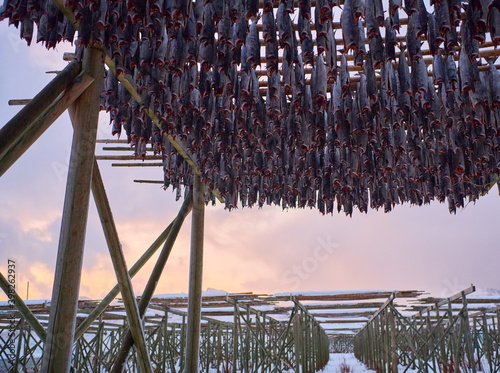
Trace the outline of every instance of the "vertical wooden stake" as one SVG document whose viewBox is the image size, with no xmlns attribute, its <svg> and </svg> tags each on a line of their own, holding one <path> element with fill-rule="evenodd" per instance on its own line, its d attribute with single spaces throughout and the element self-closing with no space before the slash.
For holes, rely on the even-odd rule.
<svg viewBox="0 0 500 373">
<path fill-rule="evenodd" d="M 204 222 L 204 186 L 199 175 L 195 173 L 194 177 L 193 194 L 193 205 L 191 235 L 190 271 L 189 280 L 189 289 L 188 312 L 187 328 L 186 357 L 184 369 L 184 373 L 198 373 L 199 348 L 200 334 L 201 310 L 202 282 L 203 250 Z"/>
<path fill-rule="evenodd" d="M 398 371 L 398 358 L 397 351 L 396 330 L 396 326 L 394 310 L 392 308 L 389 310 L 390 330 L 391 352 L 391 372 L 393 373 L 397 373 Z"/>
<path fill-rule="evenodd" d="M 75 326 L 86 229 L 89 203 L 91 177 L 94 159 L 100 100 L 104 70 L 103 57 L 102 51 L 90 47 L 85 49 L 83 59 L 83 69 L 95 80 L 74 103 L 75 120 L 72 146 L 61 227 L 48 329 L 41 370 L 45 373 L 55 373 L 68 372 L 70 368 Z"/>
<path fill-rule="evenodd" d="M 239 315 L 239 309 L 237 305 L 237 300 L 234 305 L 233 329 L 233 364 L 232 373 L 237 373 L 238 353 L 238 345 L 239 337 L 238 333 Z"/>
</svg>

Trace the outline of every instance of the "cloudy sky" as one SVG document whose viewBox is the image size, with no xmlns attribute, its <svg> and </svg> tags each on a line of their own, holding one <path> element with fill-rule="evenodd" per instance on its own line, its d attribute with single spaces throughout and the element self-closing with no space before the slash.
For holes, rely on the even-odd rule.
<svg viewBox="0 0 500 373">
<path fill-rule="evenodd" d="M 473 284 L 481 288 L 500 288 L 498 228 L 500 200 L 496 186 L 488 195 L 453 215 L 448 214 L 447 205 L 436 203 L 423 207 L 397 206 L 393 212 L 371 211 L 367 214 L 355 213 L 352 218 L 342 215 L 324 216 L 313 210 L 283 211 L 275 206 L 258 209 L 240 209 L 229 212 L 219 206 L 206 208 L 204 288 L 215 288 L 232 292 L 247 291 L 272 293 L 287 291 L 375 289 L 415 289 L 428 291 L 438 295 L 451 295 Z M 8 259 L 16 260 L 17 290 L 24 299 L 29 280 L 29 299 L 50 298 L 57 248 L 72 132 L 69 120 L 65 113 L 0 180 L 0 271 L 5 274 Z M 100 161 L 100 167 L 128 265 L 132 265 L 175 216 L 180 206 L 171 190 L 164 191 L 157 185 L 134 184 L 133 178 L 161 179 L 162 169 L 112 168 L 110 162 Z M 73 50 L 70 45 L 49 51 L 35 44 L 28 48 L 18 37 L 18 31 L 2 22 L 0 26 L 0 126 L 6 123 L 21 107 L 8 107 L 7 100 L 15 98 L 31 98 L 54 77 L 45 71 L 62 69 L 66 63 L 62 59 L 63 52 Z M 80 295 L 93 298 L 102 297 L 116 283 L 94 202 L 91 200 Z M 187 288 L 190 225 L 188 217 L 157 289 L 157 293 L 185 292 Z M 134 281 L 134 291 L 140 295 L 152 268 L 152 264 L 143 269 Z M 111 138 L 107 117 L 103 115 L 100 122 L 99 138 Z"/>
</svg>

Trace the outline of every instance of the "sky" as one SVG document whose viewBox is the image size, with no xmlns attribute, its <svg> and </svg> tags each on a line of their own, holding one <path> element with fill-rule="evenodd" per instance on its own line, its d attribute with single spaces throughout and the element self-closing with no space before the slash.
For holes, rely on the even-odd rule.
<svg viewBox="0 0 500 373">
<path fill-rule="evenodd" d="M 206 207 L 203 287 L 234 292 L 252 291 L 258 293 L 306 291 L 376 289 L 389 290 L 423 290 L 438 296 L 452 295 L 473 284 L 480 288 L 500 288 L 500 254 L 498 238 L 500 203 L 499 191 L 496 185 L 488 195 L 458 211 L 456 215 L 450 215 L 446 204 L 433 203 L 422 207 L 403 205 L 388 213 L 372 210 L 365 214 L 355 212 L 351 218 L 342 214 L 322 215 L 316 210 L 283 210 L 278 207 L 226 210 L 222 206 Z M 70 121 L 66 112 L 0 179 L 0 271 L 5 275 L 9 258 L 16 262 L 16 288 L 23 299 L 48 299 L 51 295 L 72 133 Z M 127 263 L 130 267 L 174 218 L 181 205 L 170 188 L 166 192 L 158 185 L 135 184 L 134 179 L 162 179 L 162 168 L 113 168 L 110 161 L 98 161 Z M 74 50 L 70 44 L 48 51 L 35 43 L 29 48 L 18 37 L 18 30 L 0 22 L 0 127 L 12 118 L 21 107 L 7 105 L 9 99 L 31 98 L 55 76 L 45 72 L 64 69 L 63 52 Z M 104 296 L 116 281 L 94 202 L 91 197 L 80 293 L 82 297 L 97 299 Z M 188 215 L 157 288 L 156 293 L 187 292 L 188 281 L 190 219 Z M 141 294 L 156 257 L 133 280 L 134 293 Z M 107 115 L 101 115 L 98 138 L 112 138 Z M 104 154 L 99 146 L 96 154 Z M 0 294 L 0 301 L 7 298 Z"/>
</svg>

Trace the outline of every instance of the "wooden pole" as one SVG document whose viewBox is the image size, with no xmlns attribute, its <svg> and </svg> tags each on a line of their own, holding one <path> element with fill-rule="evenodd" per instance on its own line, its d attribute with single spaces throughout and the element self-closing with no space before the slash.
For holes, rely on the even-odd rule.
<svg viewBox="0 0 500 373">
<path fill-rule="evenodd" d="M 74 338 L 76 342 L 85 332 L 88 328 L 101 314 L 106 308 L 116 297 L 120 291 L 119 284 L 116 284 L 86 318 L 79 325 L 76 330 Z M 130 269 L 128 273 L 132 279 L 153 255 L 165 240 L 169 234 L 173 225 L 173 221 L 151 245 Z"/>
<path fill-rule="evenodd" d="M 124 255 L 121 246 L 109 203 L 97 162 L 95 159 L 92 174 L 92 191 L 105 236 L 117 279 L 123 299 L 128 318 L 129 328 L 133 337 L 138 357 L 138 364 L 140 371 L 145 373 L 152 372 L 142 324 L 130 277 L 128 273 Z"/>
<path fill-rule="evenodd" d="M 73 103 L 90 85 L 94 80 L 92 77 L 82 72 L 74 81 L 72 85 L 68 87 L 64 93 L 48 106 L 44 112 L 34 120 L 32 124 L 29 126 L 29 130 L 24 132 L 16 139 L 15 146 L 8 149 L 0 158 L 0 177 L 29 149 L 29 148 L 50 126 L 62 113 L 70 107 Z"/>
<path fill-rule="evenodd" d="M 391 359 L 391 372 L 393 373 L 397 373 L 398 371 L 398 358 L 397 349 L 396 330 L 395 313 L 391 306 L 389 310 L 390 332 Z"/>
<path fill-rule="evenodd" d="M 141 298 L 139 305 L 139 312 L 142 319 L 153 295 L 164 268 L 172 249 L 178 234 L 182 226 L 184 220 L 191 210 L 193 203 L 193 194 L 191 190 L 183 203 L 183 204 L 174 222 L 171 230 L 161 251 Z M 135 344 L 129 329 L 125 335 L 122 346 L 118 354 L 111 372 L 114 373 L 121 373 L 125 362 L 131 347 Z"/>
<path fill-rule="evenodd" d="M 202 287 L 203 249 L 204 225 L 204 186 L 199 175 L 194 172 L 193 199 L 193 210 L 191 232 L 191 246 L 190 263 L 188 311 L 186 348 L 186 356 L 185 360 L 184 373 L 194 373 L 198 372 L 200 331 Z"/>
<path fill-rule="evenodd" d="M 49 322 L 42 363 L 42 372 L 47 373 L 53 373 L 68 372 L 70 367 L 78 302 L 78 296 L 82 266 L 87 219 L 89 206 L 90 188 L 95 149 L 100 102 L 104 70 L 102 51 L 89 47 L 84 50 L 83 59 L 83 69 L 95 80 L 74 103 L 75 118 L 73 139 L 62 219 Z"/>
<path fill-rule="evenodd" d="M 73 61 L 59 74 L 40 91 L 25 107 L 0 129 L 0 158 L 9 150 L 13 148 L 22 134 L 29 130 L 31 125 L 59 95 L 63 91 L 70 86 L 80 71 L 80 67 L 78 61 Z"/>
<path fill-rule="evenodd" d="M 14 290 L 10 286 L 6 278 L 0 272 L 0 286 L 7 296 L 12 297 L 13 300 L 17 309 L 23 317 L 33 329 L 38 336 L 42 341 L 45 341 L 47 333 L 43 327 L 38 320 L 24 302 Z"/>
</svg>

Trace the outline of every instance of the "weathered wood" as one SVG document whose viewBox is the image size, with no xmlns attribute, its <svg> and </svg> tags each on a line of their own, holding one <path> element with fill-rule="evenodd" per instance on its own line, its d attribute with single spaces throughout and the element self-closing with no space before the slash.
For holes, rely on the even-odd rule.
<svg viewBox="0 0 500 373">
<path fill-rule="evenodd" d="M 42 371 L 48 373 L 68 372 L 70 367 L 78 301 L 78 296 L 82 266 L 85 236 L 89 204 L 91 177 L 93 165 L 100 103 L 100 94 L 102 87 L 104 69 L 102 52 L 91 47 L 84 49 L 83 62 L 83 70 L 95 80 L 74 103 L 74 131 L 63 212 L 60 235 L 47 338 L 44 350 L 42 365 Z"/>
<path fill-rule="evenodd" d="M 0 271 L 0 287 L 11 300 L 12 298 L 17 309 L 42 341 L 45 341 L 47 333 L 36 317 L 19 296 L 16 291 L 11 288 L 7 280 Z"/>
<path fill-rule="evenodd" d="M 104 155 L 95 156 L 97 160 L 135 160 L 139 161 L 150 160 L 162 160 L 162 156 L 160 155 L 147 155 L 144 157 L 132 155 L 121 155 L 123 156 L 117 155 L 112 156 Z"/>
<path fill-rule="evenodd" d="M 164 163 L 160 162 L 135 162 L 133 163 L 112 163 L 111 166 L 114 167 L 162 167 Z"/>
<path fill-rule="evenodd" d="M 85 73 L 81 73 L 74 81 L 72 85 L 66 89 L 66 91 L 52 102 L 41 115 L 36 118 L 27 131 L 20 135 L 16 142 L 15 146 L 9 149 L 0 159 L 0 176 L 4 174 L 30 147 L 50 126 L 55 120 L 59 118 L 62 113 L 70 107 L 74 102 L 95 79 Z"/>
<path fill-rule="evenodd" d="M 75 333 L 75 342 L 84 334 L 87 329 L 101 314 L 106 308 L 117 296 L 120 290 L 119 284 L 116 284 L 86 318 L 79 325 Z M 170 232 L 173 225 L 173 221 L 159 236 L 129 270 L 129 275 L 132 279 L 154 254 L 166 239 Z"/>
<path fill-rule="evenodd" d="M 127 140 L 123 139 L 97 139 L 96 143 L 101 144 L 128 144 L 129 142 Z"/>
<path fill-rule="evenodd" d="M 134 180 L 135 183 L 153 184 L 164 184 L 164 181 L 158 180 Z"/>
<path fill-rule="evenodd" d="M 61 93 L 72 84 L 75 78 L 80 71 L 80 64 L 75 61 L 68 64 L 65 69 L 50 82 L 22 109 L 8 122 L 0 129 L 0 158 L 9 150 L 16 146 L 17 142 L 23 133 L 27 131 L 32 124 Z"/>
<path fill-rule="evenodd" d="M 191 190 L 185 199 L 181 208 L 173 223 L 172 228 L 166 240 L 163 248 L 160 253 L 154 268 L 144 290 L 143 294 L 139 303 L 139 312 L 142 319 L 152 298 L 158 282 L 162 274 L 164 268 L 185 218 L 191 210 L 193 205 L 193 193 Z M 134 340 L 130 331 L 128 331 L 123 341 L 120 351 L 119 351 L 113 367 L 111 371 L 113 373 L 121 373 L 122 371 L 131 347 L 134 345 Z"/>
<path fill-rule="evenodd" d="M 22 106 L 26 105 L 32 101 L 32 99 L 12 99 L 8 101 L 8 105 L 11 106 Z"/>
<path fill-rule="evenodd" d="M 102 150 L 105 151 L 120 151 L 129 152 L 134 150 L 134 148 L 129 146 L 103 146 Z M 149 146 L 144 150 L 152 152 L 154 151 L 152 147 L 150 146 Z"/>
<path fill-rule="evenodd" d="M 188 301 L 188 314 L 186 344 L 186 356 L 184 369 L 183 373 L 194 373 L 198 372 L 200 329 L 201 306 L 202 284 L 203 256 L 204 224 L 204 210 L 205 206 L 204 201 L 204 186 L 199 175 L 195 173 L 194 177 L 193 194 L 193 210 L 191 232 L 191 246 L 190 261 Z"/>
<path fill-rule="evenodd" d="M 128 318 L 129 328 L 134 339 L 134 344 L 137 352 L 140 371 L 147 373 L 152 372 L 151 364 L 149 358 L 147 346 L 145 340 L 144 331 L 134 293 L 131 279 L 128 273 L 124 255 L 121 246 L 109 203 L 97 162 L 95 160 L 92 175 L 92 191 L 105 236 L 117 279 L 123 299 Z"/>
<path fill-rule="evenodd" d="M 390 336 L 391 358 L 390 362 L 391 372 L 394 373 L 398 373 L 398 363 L 397 348 L 396 333 L 396 329 L 395 316 L 392 307 L 389 311 L 389 318 Z"/>
</svg>

